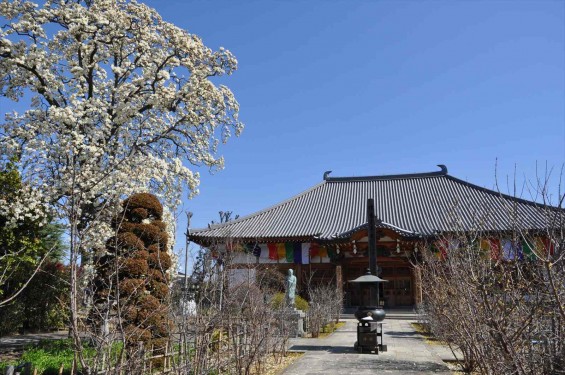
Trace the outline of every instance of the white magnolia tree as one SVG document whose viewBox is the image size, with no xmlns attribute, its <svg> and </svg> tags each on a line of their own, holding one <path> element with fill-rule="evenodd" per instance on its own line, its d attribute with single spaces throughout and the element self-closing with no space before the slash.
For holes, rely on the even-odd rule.
<svg viewBox="0 0 565 375">
<path fill-rule="evenodd" d="M 185 184 L 192 193 L 196 193 L 200 177 L 188 168 L 188 164 L 222 168 L 224 159 L 215 156 L 218 143 L 227 141 L 233 130 L 238 136 L 243 126 L 238 120 L 238 104 L 228 87 L 214 85 L 210 78 L 233 73 L 238 63 L 229 51 L 222 49 L 215 52 L 204 46 L 198 37 L 162 20 L 155 10 L 134 1 L 109 0 L 73 1 L 46 1 L 41 7 L 29 2 L 16 0 L 0 2 L 0 15 L 8 21 L 0 32 L 0 94 L 15 101 L 28 94 L 32 95 L 30 108 L 22 114 L 10 113 L 1 125 L 0 147 L 3 155 L 18 155 L 23 166 L 22 174 L 25 181 L 39 190 L 60 216 L 69 218 L 71 205 L 80 230 L 90 228 L 104 209 L 111 208 L 120 198 L 137 191 L 150 188 L 158 193 L 170 205 L 178 201 L 181 186 Z M 106 228 L 97 228 L 94 241 L 105 238 Z"/>
<path fill-rule="evenodd" d="M 217 147 L 234 133 L 238 136 L 243 127 L 238 118 L 238 104 L 229 88 L 212 83 L 213 77 L 231 74 L 238 66 L 235 57 L 227 50 L 212 51 L 197 37 L 163 20 L 155 10 L 135 1 L 115 0 L 74 0 L 46 1 L 41 5 L 19 0 L 1 0 L 0 9 L 3 25 L 0 31 L 0 95 L 11 100 L 30 99 L 30 107 L 23 113 L 8 113 L 0 126 L 0 147 L 2 162 L 15 155 L 19 159 L 23 182 L 34 190 L 37 204 L 48 205 L 55 216 L 68 224 L 73 272 L 81 254 L 88 255 L 92 249 L 101 248 L 111 233 L 109 218 L 123 198 L 131 193 L 149 190 L 157 194 L 167 207 L 175 207 L 184 185 L 193 194 L 198 192 L 199 176 L 189 166 L 204 166 L 214 169 L 223 168 L 223 158 L 217 156 Z M 76 301 L 76 285 L 72 288 L 75 294 L 71 300 Z M 27 212 L 16 208 L 12 212 Z"/>
</svg>

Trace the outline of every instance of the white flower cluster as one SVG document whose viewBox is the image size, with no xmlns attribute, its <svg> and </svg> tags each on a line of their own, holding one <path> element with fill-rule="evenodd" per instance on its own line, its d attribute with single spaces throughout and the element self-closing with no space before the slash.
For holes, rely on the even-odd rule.
<svg viewBox="0 0 565 375">
<path fill-rule="evenodd" d="M 179 258 L 178 254 L 174 252 L 175 238 L 175 226 L 172 224 L 176 222 L 174 216 L 167 206 L 163 206 L 163 214 L 162 221 L 167 223 L 166 232 L 168 236 L 168 243 L 166 251 L 171 259 L 171 267 L 166 271 L 170 276 L 170 280 L 172 284 L 175 276 L 178 271 L 178 266 Z"/>
<path fill-rule="evenodd" d="M 23 181 L 42 193 L 61 217 L 69 221 L 78 219 L 80 231 L 87 231 L 84 246 L 96 246 L 110 231 L 101 222 L 108 219 L 120 200 L 136 192 L 149 190 L 157 194 L 164 204 L 173 208 L 179 201 L 182 187 L 186 185 L 192 194 L 198 193 L 199 175 L 191 171 L 189 165 L 204 166 L 214 169 L 223 168 L 223 157 L 216 156 L 218 143 L 226 141 L 232 134 L 239 135 L 244 127 L 238 119 L 239 106 L 229 88 L 214 85 L 209 78 L 232 73 L 237 67 L 237 60 L 225 48 L 215 52 L 206 47 L 198 37 L 162 20 L 156 11 L 135 1 L 99 0 L 70 2 L 47 1 L 41 6 L 22 0 L 0 0 L 0 15 L 9 25 L 0 30 L 0 94 L 16 100 L 32 92 L 31 106 L 24 114 L 10 113 L 0 125 L 0 150 L 3 155 L 21 155 Z"/>
<path fill-rule="evenodd" d="M 42 226 L 47 223 L 47 208 L 42 195 L 28 186 L 24 185 L 17 193 L 15 196 L 6 197 L 4 196 L 0 196 L 0 216 L 7 218 L 6 227 L 10 228 L 14 228 L 19 225 L 32 222 L 40 226 Z"/>
</svg>

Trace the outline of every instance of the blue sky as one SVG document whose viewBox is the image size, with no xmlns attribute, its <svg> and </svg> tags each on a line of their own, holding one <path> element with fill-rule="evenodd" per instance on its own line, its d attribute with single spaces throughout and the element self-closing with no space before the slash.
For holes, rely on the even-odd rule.
<svg viewBox="0 0 565 375">
<path fill-rule="evenodd" d="M 229 210 L 245 215 L 275 204 L 320 182 L 324 171 L 332 169 L 334 176 L 371 175 L 435 171 L 437 164 L 446 164 L 452 175 L 489 188 L 495 185 L 495 165 L 502 185 L 506 190 L 506 175 L 512 180 L 515 169 L 519 180 L 535 178 L 536 168 L 554 167 L 557 175 L 565 159 L 565 1 L 197 1 L 188 3 L 168 0 L 148 2 L 166 19 L 201 37 L 206 45 L 215 49 L 222 46 L 233 52 L 239 61 L 239 71 L 224 81 L 234 92 L 241 105 L 240 117 L 247 127 L 241 137 L 231 141 L 220 150 L 226 159 L 226 169 L 213 175 L 203 171 L 199 197 L 184 202 L 184 209 L 194 212 L 192 227 L 201 227 L 218 218 L 218 210 Z"/>
<path fill-rule="evenodd" d="M 446 164 L 450 174 L 481 186 L 492 188 L 495 182 L 495 164 L 504 190 L 507 175 L 512 180 L 516 168 L 519 182 L 535 178 L 536 167 L 554 167 L 556 175 L 565 161 L 565 1 L 458 1 L 262 0 L 258 1 L 178 0 L 156 1 L 146 1 L 167 20 L 201 37 L 212 50 L 222 46 L 233 52 L 239 61 L 239 68 L 234 75 L 220 81 L 232 89 L 241 106 L 240 117 L 246 126 L 241 138 L 234 138 L 219 150 L 226 160 L 226 169 L 213 175 L 202 169 L 201 194 L 191 200 L 185 199 L 182 209 L 194 212 L 192 227 L 202 227 L 212 220 L 218 220 L 218 211 L 227 210 L 246 215 L 277 203 L 320 182 L 324 171 L 333 170 L 332 176 L 371 175 L 437 171 L 437 164 Z M 185 224 L 181 219 L 178 232 L 183 233 Z M 178 247 L 182 247 L 183 237 L 178 235 Z"/>
</svg>

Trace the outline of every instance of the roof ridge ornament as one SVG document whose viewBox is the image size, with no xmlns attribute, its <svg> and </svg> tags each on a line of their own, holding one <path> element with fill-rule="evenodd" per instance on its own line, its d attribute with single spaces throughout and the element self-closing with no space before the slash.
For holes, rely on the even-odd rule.
<svg viewBox="0 0 565 375">
<path fill-rule="evenodd" d="M 440 167 L 441 171 L 442 174 L 446 175 L 448 174 L 448 170 L 446 166 L 447 165 L 441 164 L 436 165 L 439 167 Z"/>
<path fill-rule="evenodd" d="M 332 172 L 330 169 L 329 171 L 325 171 L 323 175 L 323 180 L 327 180 L 329 176 L 330 172 L 331 174 Z"/>
</svg>

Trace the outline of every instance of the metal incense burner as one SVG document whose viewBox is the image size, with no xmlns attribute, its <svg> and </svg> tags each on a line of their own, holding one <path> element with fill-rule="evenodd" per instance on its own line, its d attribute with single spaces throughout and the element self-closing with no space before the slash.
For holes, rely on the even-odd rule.
<svg viewBox="0 0 565 375">
<path fill-rule="evenodd" d="M 374 207 L 374 199 L 367 199 L 367 206 L 368 236 L 369 258 L 369 268 L 365 274 L 349 282 L 360 283 L 369 289 L 369 304 L 365 306 L 359 306 L 354 316 L 358 319 L 357 330 L 357 340 L 354 345 L 354 348 L 361 353 L 365 350 L 373 352 L 377 354 L 381 351 L 386 351 L 387 347 L 383 343 L 383 321 L 386 316 L 385 312 L 380 306 L 379 291 L 378 284 L 386 281 L 377 276 L 376 237 L 376 233 Z"/>
<path fill-rule="evenodd" d="M 379 351 L 387 351 L 387 346 L 383 344 L 383 326 L 382 322 L 386 316 L 385 311 L 379 306 L 378 299 L 378 283 L 387 282 L 377 276 L 371 274 L 369 269 L 366 274 L 350 281 L 356 283 L 362 283 L 370 288 L 370 296 L 377 296 L 376 301 L 373 305 L 374 299 L 370 298 L 370 305 L 366 306 L 359 306 L 355 314 L 358 321 L 357 328 L 357 340 L 353 346 L 360 354 L 364 351 L 379 353 Z"/>
</svg>

